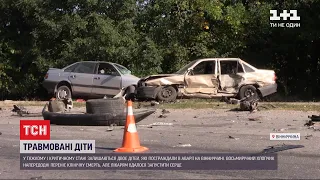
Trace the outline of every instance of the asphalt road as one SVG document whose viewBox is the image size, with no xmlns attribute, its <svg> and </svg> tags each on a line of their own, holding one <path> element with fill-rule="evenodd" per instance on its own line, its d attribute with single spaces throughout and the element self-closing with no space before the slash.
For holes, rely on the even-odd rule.
<svg viewBox="0 0 320 180">
<path fill-rule="evenodd" d="M 319 143 L 320 131 L 315 131 L 303 125 L 308 120 L 307 116 L 311 114 L 318 114 L 314 112 L 284 111 L 275 110 L 261 111 L 253 113 L 228 111 L 229 110 L 210 109 L 196 110 L 192 109 L 182 110 L 169 110 L 166 118 L 159 118 L 161 110 L 137 124 L 141 144 L 151 149 L 147 153 L 167 153 L 174 152 L 179 153 L 183 152 L 190 153 L 213 153 L 217 152 L 254 153 L 260 152 L 269 146 L 281 144 L 294 145 L 302 145 L 305 147 L 278 152 L 278 170 L 272 171 L 159 171 L 113 171 L 109 170 L 91 171 L 28 171 L 19 169 L 19 122 L 21 118 L 16 116 L 11 116 L 9 109 L 1 111 L 0 118 L 0 166 L 0 179 L 28 179 L 40 177 L 43 179 L 280 179 L 317 179 L 320 175 L 320 147 Z M 57 126 L 51 125 L 51 139 L 57 139 L 66 140 L 70 139 L 92 140 L 96 140 L 96 152 L 112 152 L 112 150 L 121 146 L 123 131 L 123 127 L 115 127 L 113 131 L 106 131 L 109 127 Z M 301 141 L 270 141 L 268 135 L 273 132 L 288 132 L 301 133 Z M 152 129 L 149 125 L 156 122 L 172 123 L 172 125 L 152 126 Z M 30 111 L 39 112 L 41 107 L 30 108 Z M 186 147 L 176 147 L 183 144 L 189 144 L 192 146 Z M 42 119 L 42 117 L 29 117 L 24 119 Z M 249 121 L 249 117 L 259 119 L 256 121 Z M 236 139 L 229 138 L 230 135 Z M 305 136 L 310 136 L 307 140 Z"/>
</svg>

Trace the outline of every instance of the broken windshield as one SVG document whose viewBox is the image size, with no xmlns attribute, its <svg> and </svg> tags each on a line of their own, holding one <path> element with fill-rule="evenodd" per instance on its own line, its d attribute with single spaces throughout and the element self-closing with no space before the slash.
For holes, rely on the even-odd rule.
<svg viewBox="0 0 320 180">
<path fill-rule="evenodd" d="M 192 61 L 188 64 L 183 67 L 178 71 L 177 70 L 176 74 L 183 74 L 192 66 L 197 62 L 197 60 L 193 60 L 195 61 Z"/>
</svg>

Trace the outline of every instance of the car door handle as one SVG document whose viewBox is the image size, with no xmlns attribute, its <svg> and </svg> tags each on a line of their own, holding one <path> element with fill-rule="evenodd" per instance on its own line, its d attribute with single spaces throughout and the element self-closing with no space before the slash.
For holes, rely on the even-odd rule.
<svg viewBox="0 0 320 180">
<path fill-rule="evenodd" d="M 76 77 L 76 75 L 72 75 L 69 77 L 74 78 Z"/>
<path fill-rule="evenodd" d="M 99 77 L 94 77 L 94 79 L 99 80 L 101 78 Z"/>
</svg>

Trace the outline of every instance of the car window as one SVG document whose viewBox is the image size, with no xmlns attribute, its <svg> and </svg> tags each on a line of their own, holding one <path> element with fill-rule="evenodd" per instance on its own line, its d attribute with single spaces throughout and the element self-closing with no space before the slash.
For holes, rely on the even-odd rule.
<svg viewBox="0 0 320 180">
<path fill-rule="evenodd" d="M 237 73 L 238 67 L 238 61 L 220 61 L 221 73 L 222 74 L 233 74 Z"/>
<path fill-rule="evenodd" d="M 96 65 L 95 63 L 87 62 L 81 62 L 83 63 L 79 63 L 77 67 L 75 68 L 73 72 L 77 73 L 81 73 L 92 74 L 94 73 L 95 65 Z"/>
<path fill-rule="evenodd" d="M 186 65 L 176 72 L 176 74 L 184 74 L 189 68 L 195 64 L 198 60 L 195 60 L 191 62 Z"/>
<path fill-rule="evenodd" d="M 248 72 L 253 72 L 256 71 L 244 63 L 242 63 L 245 71 Z"/>
<path fill-rule="evenodd" d="M 68 67 L 63 71 L 65 72 L 72 72 L 79 64 L 80 63 L 76 63 Z"/>
<path fill-rule="evenodd" d="M 114 64 L 119 71 L 123 74 L 131 74 L 131 71 L 126 68 L 123 66 L 118 64 Z"/>
<path fill-rule="evenodd" d="M 238 62 L 238 68 L 237 73 L 244 73 L 244 71 L 241 63 Z"/>
<path fill-rule="evenodd" d="M 215 61 L 203 61 L 197 65 L 193 68 L 193 73 L 194 75 L 209 74 L 215 74 Z"/>
<path fill-rule="evenodd" d="M 97 73 L 101 75 L 118 75 L 118 72 L 117 71 L 111 64 L 107 63 L 100 63 L 98 69 Z"/>
</svg>

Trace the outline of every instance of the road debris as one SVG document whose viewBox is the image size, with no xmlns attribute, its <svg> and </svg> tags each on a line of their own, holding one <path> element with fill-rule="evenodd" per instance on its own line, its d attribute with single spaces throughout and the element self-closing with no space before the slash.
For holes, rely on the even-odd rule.
<svg viewBox="0 0 320 180">
<path fill-rule="evenodd" d="M 155 122 L 155 123 L 144 125 L 137 125 L 140 127 L 145 127 L 152 128 L 152 126 L 172 126 L 173 124 L 173 123 L 159 122 Z"/>
<path fill-rule="evenodd" d="M 309 118 L 313 121 L 320 121 L 320 116 L 316 115 L 312 115 L 307 117 Z"/>
<path fill-rule="evenodd" d="M 114 126 L 117 124 L 110 124 L 112 125 L 108 126 L 107 131 L 106 129 L 107 132 L 112 131 L 114 130 Z"/>
<path fill-rule="evenodd" d="M 269 153 L 273 153 L 286 150 L 299 148 L 303 148 L 305 146 L 301 145 L 289 145 L 284 144 L 280 145 L 270 146 L 263 150 L 262 153 L 265 154 Z"/>
<path fill-rule="evenodd" d="M 193 145 L 189 144 L 184 144 L 178 143 L 180 144 L 172 147 L 191 147 Z"/>
<path fill-rule="evenodd" d="M 162 114 L 167 114 L 171 112 L 165 109 L 163 109 L 162 112 Z"/>
<path fill-rule="evenodd" d="M 152 106 L 159 105 L 159 102 L 153 101 L 149 104 Z"/>
<path fill-rule="evenodd" d="M 310 137 L 313 137 L 313 135 L 309 134 L 311 135 L 307 135 L 306 134 L 305 139 L 309 140 Z"/>
<path fill-rule="evenodd" d="M 314 125 L 315 124 L 312 120 L 308 120 L 304 125 L 305 126 L 309 126 L 309 127 Z"/>
<path fill-rule="evenodd" d="M 140 102 L 138 102 L 138 104 L 136 108 L 137 109 L 141 109 L 141 105 L 142 106 Z"/>
<path fill-rule="evenodd" d="M 14 112 L 21 116 L 24 114 L 29 114 L 29 111 L 24 107 L 23 106 L 13 105 L 12 113 L 13 112 Z"/>
<path fill-rule="evenodd" d="M 229 135 L 228 137 L 229 139 L 233 139 L 238 140 L 240 138 L 236 138 L 234 137 Z"/>
<path fill-rule="evenodd" d="M 194 116 L 193 118 L 198 118 L 198 116 Z"/>
<path fill-rule="evenodd" d="M 167 116 L 162 114 L 157 117 L 159 118 L 167 118 Z"/>
<path fill-rule="evenodd" d="M 87 102 L 83 99 L 76 99 L 76 102 L 81 102 L 79 103 Z"/>
<path fill-rule="evenodd" d="M 274 129 L 272 130 L 277 132 L 280 131 L 282 132 L 286 130 L 289 130 L 289 128 L 283 128 L 279 129 Z"/>
<path fill-rule="evenodd" d="M 0 132 L 0 135 L 2 135 L 2 132 Z"/>
<path fill-rule="evenodd" d="M 249 119 L 249 121 L 260 121 L 260 118 L 262 117 L 252 117 L 247 119 Z"/>
<path fill-rule="evenodd" d="M 149 125 L 154 126 L 170 126 L 174 124 L 172 123 L 160 122 L 156 122 Z"/>
<path fill-rule="evenodd" d="M 38 176 L 40 177 L 31 177 L 30 179 L 34 180 L 38 180 L 42 179 L 42 176 Z"/>
<path fill-rule="evenodd" d="M 240 100 L 234 98 L 230 98 L 229 102 L 231 103 L 229 104 L 239 104 L 240 102 Z"/>
</svg>

